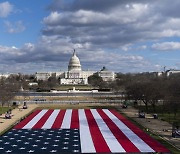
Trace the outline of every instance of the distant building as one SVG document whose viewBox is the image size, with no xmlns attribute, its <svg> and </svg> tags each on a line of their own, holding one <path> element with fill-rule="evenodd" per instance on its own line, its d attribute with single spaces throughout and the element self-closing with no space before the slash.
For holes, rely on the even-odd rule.
<svg viewBox="0 0 180 154">
<path fill-rule="evenodd" d="M 166 71 L 166 75 L 169 76 L 173 74 L 177 74 L 180 73 L 180 70 L 177 70 L 171 69 Z"/>
<path fill-rule="evenodd" d="M 67 85 L 74 84 L 72 85 L 81 84 L 88 84 L 88 77 L 97 72 L 95 71 L 82 71 L 80 61 L 76 54 L 75 49 L 72 56 L 70 59 L 68 67 L 68 71 L 62 72 L 54 72 L 56 73 L 48 72 L 37 72 L 35 75 L 37 80 L 49 80 L 47 79 L 53 75 L 51 74 L 55 74 L 56 78 L 59 78 L 60 82 L 60 84 L 69 84 Z M 100 71 L 99 70 L 98 75 L 105 81 L 110 81 L 114 80 L 114 72 L 110 71 L 108 71 L 105 67 Z"/>
<path fill-rule="evenodd" d="M 102 67 L 104 68 L 98 72 L 98 74 L 101 78 L 102 76 L 103 81 L 113 81 L 115 78 L 115 73 L 106 69 L 106 67 Z"/>
</svg>

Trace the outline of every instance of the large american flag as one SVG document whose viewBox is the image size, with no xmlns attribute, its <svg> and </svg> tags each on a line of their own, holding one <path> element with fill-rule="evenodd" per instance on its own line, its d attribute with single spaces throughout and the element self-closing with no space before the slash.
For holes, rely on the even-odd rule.
<svg viewBox="0 0 180 154">
<path fill-rule="evenodd" d="M 48 153 L 107 153 L 140 153 L 163 152 L 167 153 L 170 151 L 167 149 L 136 126 L 128 120 L 123 116 L 114 110 L 104 109 L 77 109 L 79 110 L 71 109 L 63 110 L 57 109 L 53 110 L 49 109 L 45 109 L 41 110 L 37 110 L 30 115 L 25 119 L 18 124 L 11 130 L 6 133 L 0 137 L 0 153 L 43 153 L 41 154 Z"/>
</svg>

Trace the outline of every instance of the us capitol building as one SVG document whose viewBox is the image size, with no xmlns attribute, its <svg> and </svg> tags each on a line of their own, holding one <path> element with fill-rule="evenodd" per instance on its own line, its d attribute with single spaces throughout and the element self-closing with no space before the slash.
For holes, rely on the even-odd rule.
<svg viewBox="0 0 180 154">
<path fill-rule="evenodd" d="M 68 70 L 69 71 L 61 72 L 36 72 L 35 76 L 37 80 L 48 80 L 49 77 L 54 76 L 60 80 L 60 84 L 64 84 L 68 85 L 69 84 L 73 85 L 80 84 L 88 84 L 88 77 L 96 73 L 105 81 L 111 81 L 115 79 L 115 73 L 111 71 L 109 71 L 104 67 L 99 71 L 82 71 L 80 61 L 76 54 L 76 51 L 74 50 L 73 54 L 69 61 Z"/>
</svg>

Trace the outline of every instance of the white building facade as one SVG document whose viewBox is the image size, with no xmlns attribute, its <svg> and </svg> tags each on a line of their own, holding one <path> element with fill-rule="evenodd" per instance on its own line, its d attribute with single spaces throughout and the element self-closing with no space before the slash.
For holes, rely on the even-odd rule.
<svg viewBox="0 0 180 154">
<path fill-rule="evenodd" d="M 54 72 L 56 73 L 48 72 L 37 72 L 35 75 L 37 80 L 49 80 L 47 79 L 53 75 L 51 74 L 55 74 L 56 77 L 59 78 L 60 82 L 60 84 L 71 85 L 83 84 L 88 84 L 88 77 L 92 75 L 98 71 L 82 71 L 80 61 L 76 54 L 75 49 L 74 52 L 71 58 L 70 59 L 68 67 L 68 71 L 62 72 Z M 114 72 L 106 70 L 107 69 L 103 70 L 103 69 L 97 74 L 105 81 L 110 81 L 114 80 L 115 77 Z"/>
</svg>

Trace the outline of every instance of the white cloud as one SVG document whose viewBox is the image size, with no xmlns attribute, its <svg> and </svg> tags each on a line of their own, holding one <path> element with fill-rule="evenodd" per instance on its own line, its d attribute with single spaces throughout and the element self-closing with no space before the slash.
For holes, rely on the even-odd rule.
<svg viewBox="0 0 180 154">
<path fill-rule="evenodd" d="M 13 5 L 11 4 L 7 1 L 5 2 L 0 3 L 0 17 L 7 17 L 13 10 Z"/>
<path fill-rule="evenodd" d="M 13 33 L 18 33 L 23 32 L 26 28 L 21 20 L 19 21 L 14 22 L 16 23 L 12 23 L 8 21 L 5 21 L 4 23 L 6 27 L 7 31 L 7 32 L 12 34 Z"/>
<path fill-rule="evenodd" d="M 156 50 L 167 51 L 176 50 L 180 50 L 180 42 L 164 42 L 162 43 L 156 43 L 152 45 L 152 48 Z"/>
</svg>

